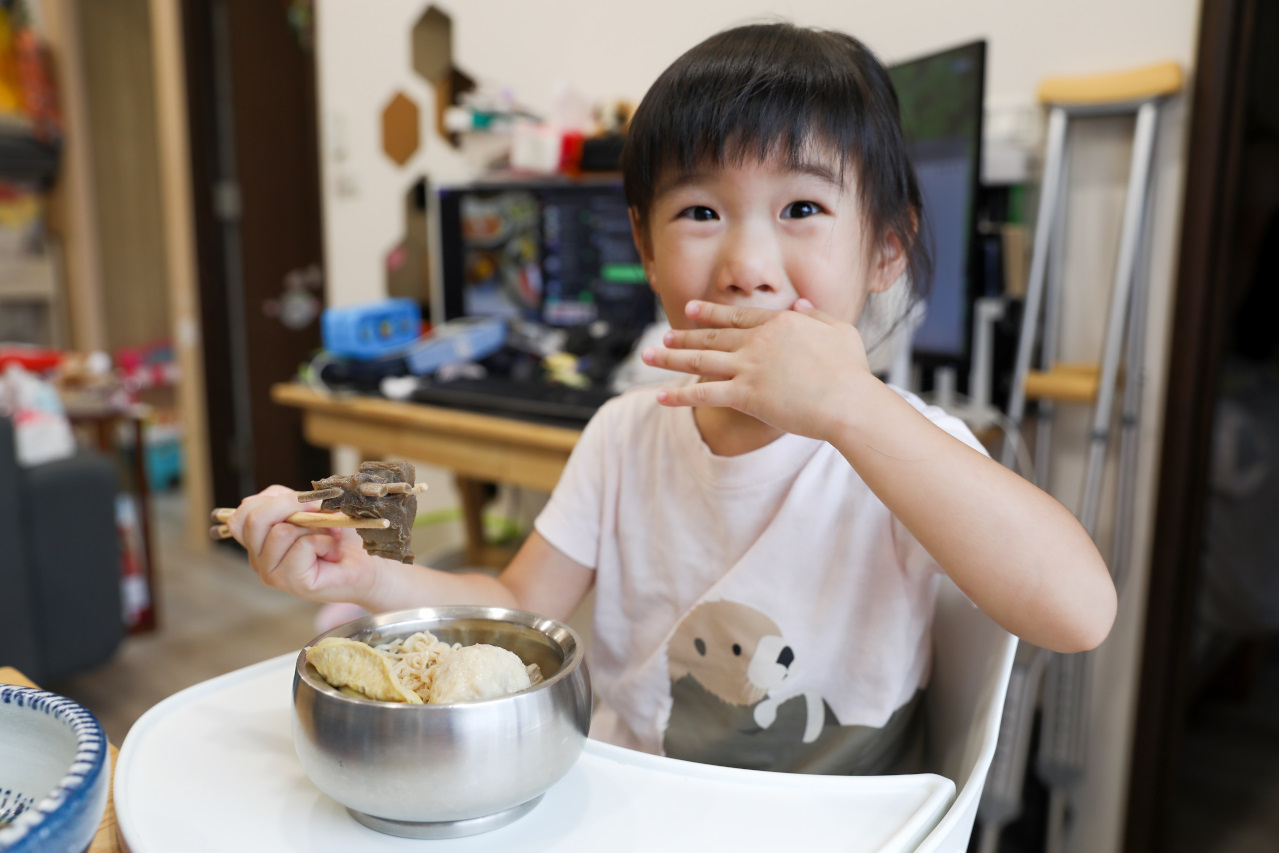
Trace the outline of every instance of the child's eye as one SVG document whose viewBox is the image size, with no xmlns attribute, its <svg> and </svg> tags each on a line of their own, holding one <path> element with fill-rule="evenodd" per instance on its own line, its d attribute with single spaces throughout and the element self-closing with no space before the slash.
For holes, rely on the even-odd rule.
<svg viewBox="0 0 1279 853">
<path fill-rule="evenodd" d="M 815 202 L 807 201 L 797 201 L 791 203 L 785 207 L 782 213 L 782 218 L 793 218 L 798 219 L 805 218 L 816 215 L 822 212 L 822 207 Z"/>
<path fill-rule="evenodd" d="M 695 205 L 684 209 L 679 213 L 679 218 L 687 218 L 700 222 L 711 221 L 718 218 L 716 212 L 707 206 Z"/>
</svg>

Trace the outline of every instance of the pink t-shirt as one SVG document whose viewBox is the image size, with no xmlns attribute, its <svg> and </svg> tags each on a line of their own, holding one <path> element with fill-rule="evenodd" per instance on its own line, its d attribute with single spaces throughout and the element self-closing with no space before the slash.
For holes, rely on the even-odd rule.
<svg viewBox="0 0 1279 853">
<path fill-rule="evenodd" d="M 763 744 L 765 735 L 811 745 L 840 727 L 881 729 L 927 682 L 937 564 L 877 498 L 845 459 L 828 443 L 788 434 L 755 451 L 733 457 L 714 456 L 702 440 L 690 409 L 661 407 L 651 385 L 610 400 L 587 426 L 547 506 L 534 523 L 541 536 L 568 557 L 596 570 L 591 679 L 600 702 L 591 736 L 660 755 L 674 744 L 723 736 L 724 743 Z M 898 391 L 934 424 L 985 453 L 961 420 Z M 780 732 L 781 723 L 794 726 L 794 733 Z M 707 713 L 725 718 L 707 723 Z"/>
</svg>

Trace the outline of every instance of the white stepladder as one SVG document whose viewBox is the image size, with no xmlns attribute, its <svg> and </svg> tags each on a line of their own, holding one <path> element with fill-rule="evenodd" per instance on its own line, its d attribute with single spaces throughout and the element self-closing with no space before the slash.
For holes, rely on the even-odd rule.
<svg viewBox="0 0 1279 853">
<path fill-rule="evenodd" d="M 1114 539 L 1108 565 L 1120 590 L 1130 549 L 1142 385 L 1148 233 L 1152 203 L 1151 176 L 1159 111 L 1165 100 L 1182 89 L 1182 71 L 1174 62 L 1114 74 L 1045 80 L 1038 89 L 1039 100 L 1049 108 L 1048 132 L 1032 259 L 1008 409 L 1011 426 L 1021 429 L 1027 399 L 1037 399 L 1035 483 L 1049 492 L 1048 475 L 1053 406 L 1061 402 L 1093 405 L 1082 505 L 1077 516 L 1089 535 L 1096 539 L 1105 461 L 1110 444 L 1121 357 L 1124 361 Z M 1058 319 L 1062 295 L 1061 270 L 1064 247 L 1069 125 L 1073 119 L 1134 114 L 1135 129 L 1115 274 L 1100 365 L 1059 364 Z M 982 853 L 996 853 L 1002 828 L 1020 815 L 1035 709 L 1043 708 L 1036 772 L 1050 792 L 1046 850 L 1051 853 L 1063 850 L 1068 809 L 1074 789 L 1083 773 L 1089 654 L 1059 655 L 1022 643 L 1011 675 L 998 744 L 979 810 Z M 1013 463 L 1013 446 L 1007 442 L 1002 460 L 1006 466 Z"/>
</svg>

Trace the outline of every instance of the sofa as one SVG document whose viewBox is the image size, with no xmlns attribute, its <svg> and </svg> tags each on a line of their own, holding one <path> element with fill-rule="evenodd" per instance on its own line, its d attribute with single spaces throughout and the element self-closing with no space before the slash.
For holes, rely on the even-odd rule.
<svg viewBox="0 0 1279 853">
<path fill-rule="evenodd" d="M 0 666 L 14 666 L 35 682 L 46 685 L 105 662 L 116 652 L 126 632 L 122 613 L 120 543 L 115 521 L 115 502 L 120 483 L 115 463 L 103 454 L 82 450 L 71 457 L 25 468 L 17 464 L 13 422 L 0 415 Z"/>
</svg>

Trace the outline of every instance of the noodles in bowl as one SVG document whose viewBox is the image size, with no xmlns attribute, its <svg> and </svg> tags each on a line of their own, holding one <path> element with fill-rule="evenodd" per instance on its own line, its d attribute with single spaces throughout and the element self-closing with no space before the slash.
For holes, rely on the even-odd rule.
<svg viewBox="0 0 1279 853">
<path fill-rule="evenodd" d="M 428 631 L 420 631 L 403 638 L 373 645 L 349 638 L 327 637 L 306 649 L 306 657 L 327 683 L 350 695 L 382 701 L 442 704 L 490 699 L 524 690 L 543 680 L 538 663 L 525 664 L 515 653 L 503 648 L 483 643 L 468 645 L 443 643 Z"/>
</svg>

